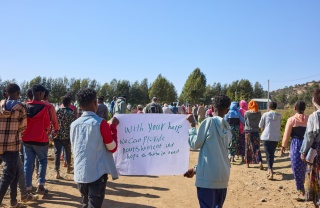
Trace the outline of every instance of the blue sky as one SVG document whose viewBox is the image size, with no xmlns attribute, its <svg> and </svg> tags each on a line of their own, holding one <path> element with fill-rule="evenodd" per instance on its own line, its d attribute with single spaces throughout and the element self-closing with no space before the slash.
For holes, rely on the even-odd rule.
<svg viewBox="0 0 320 208">
<path fill-rule="evenodd" d="M 15 78 L 19 82 L 31 79 L 35 76 L 89 78 L 97 80 L 101 83 L 110 82 L 113 78 L 134 81 L 147 78 L 151 83 L 160 73 L 176 86 L 179 94 L 188 76 L 198 66 L 206 76 L 209 84 L 216 82 L 229 83 L 238 79 L 249 79 L 252 83 L 259 81 L 267 90 L 267 80 L 270 79 L 270 89 L 273 90 L 298 83 L 303 83 L 313 80 L 320 80 L 320 0 L 264 0 L 190 1 L 168 0 L 156 1 L 144 0 L 102 1 L 72 0 L 39 1 L 31 0 L 26 1 L 2 0 L 0 6 L 0 76 L 3 80 Z"/>
</svg>

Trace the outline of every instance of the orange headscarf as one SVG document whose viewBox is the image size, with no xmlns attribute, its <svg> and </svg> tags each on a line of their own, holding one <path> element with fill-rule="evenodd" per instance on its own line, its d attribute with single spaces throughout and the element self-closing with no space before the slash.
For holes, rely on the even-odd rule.
<svg viewBox="0 0 320 208">
<path fill-rule="evenodd" d="M 253 100 L 251 100 L 248 105 L 248 110 L 250 110 L 254 112 L 258 112 L 259 108 L 257 102 Z"/>
</svg>

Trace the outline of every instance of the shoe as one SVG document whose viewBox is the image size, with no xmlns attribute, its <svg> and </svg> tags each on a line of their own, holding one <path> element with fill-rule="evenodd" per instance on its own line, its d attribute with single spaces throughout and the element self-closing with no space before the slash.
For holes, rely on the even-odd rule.
<svg viewBox="0 0 320 208">
<path fill-rule="evenodd" d="M 36 191 L 36 193 L 43 195 L 48 194 L 49 193 L 48 189 L 44 188 L 44 186 L 43 185 L 39 185 Z"/>
<path fill-rule="evenodd" d="M 28 193 L 24 195 L 21 195 L 21 202 L 23 202 L 34 201 L 38 199 L 38 196 L 34 194 L 31 192 Z"/>
</svg>

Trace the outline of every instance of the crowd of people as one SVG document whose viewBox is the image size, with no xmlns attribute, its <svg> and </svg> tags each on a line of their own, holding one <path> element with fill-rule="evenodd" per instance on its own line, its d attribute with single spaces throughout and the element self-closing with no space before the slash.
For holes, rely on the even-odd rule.
<svg viewBox="0 0 320 208">
<path fill-rule="evenodd" d="M 140 114 L 148 113 L 185 114 L 191 126 L 189 133 L 189 144 L 192 149 L 200 149 L 197 165 L 184 174 L 187 178 L 196 175 L 197 196 L 201 207 L 222 207 L 226 197 L 231 165 L 238 157 L 248 167 L 252 164 L 258 164 L 259 169 L 264 170 L 260 146 L 261 141 L 266 154 L 267 169 L 268 173 L 267 179 L 273 180 L 273 168 L 275 152 L 281 137 L 281 114 L 277 112 L 277 102 L 270 102 L 268 111 L 263 114 L 259 111 L 258 103 L 253 100 L 249 101 L 231 102 L 228 96 L 222 95 L 214 97 L 210 106 L 200 105 L 183 105 L 177 107 L 177 103 L 164 103 L 160 104 L 157 97 L 153 97 L 150 103 L 144 106 L 138 105 L 136 109 L 128 108 L 126 96 L 113 97 L 109 107 L 105 105 L 103 96 L 98 97 L 96 91 L 89 88 L 78 91 L 74 104 L 70 93 L 61 98 L 61 104 L 57 110 L 49 103 L 50 93 L 46 88 L 38 84 L 27 91 L 28 100 L 19 102 L 20 88 L 17 84 L 9 83 L 3 92 L 5 99 L 0 101 L 0 157 L 4 164 L 0 187 L 0 205 L 10 186 L 10 207 L 18 207 L 17 192 L 19 186 L 21 202 L 34 201 L 38 199 L 38 195 L 48 194 L 49 190 L 45 188 L 49 142 L 53 143 L 55 156 L 54 169 L 58 180 L 62 178 L 60 172 L 60 163 L 63 159 L 67 174 L 74 174 L 74 178 L 82 198 L 82 207 L 101 207 L 105 196 L 105 192 L 108 176 L 117 179 L 118 175 L 112 154 L 118 149 L 117 128 L 119 122 L 116 115 L 130 112 Z M 319 180 L 320 166 L 320 89 L 316 89 L 313 94 L 312 102 L 316 109 L 310 116 L 305 115 L 306 103 L 298 100 L 294 106 L 296 114 L 288 118 L 282 140 L 281 152 L 284 153 L 290 141 L 290 156 L 296 187 L 298 193 L 297 200 L 312 200 L 317 208 L 320 204 Z M 32 182 L 34 172 L 38 183 L 35 191 Z"/>
</svg>

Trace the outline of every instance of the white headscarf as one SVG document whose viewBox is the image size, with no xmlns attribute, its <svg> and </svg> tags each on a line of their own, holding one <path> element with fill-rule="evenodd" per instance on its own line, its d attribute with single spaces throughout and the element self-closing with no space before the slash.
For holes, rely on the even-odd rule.
<svg viewBox="0 0 320 208">
<path fill-rule="evenodd" d="M 316 107 L 317 111 L 313 112 L 312 115 L 314 118 L 314 123 L 313 128 L 307 128 L 309 129 L 308 134 L 313 134 L 315 139 L 320 132 L 320 128 L 319 123 L 318 113 L 320 113 L 320 107 L 314 100 L 314 98 L 312 98 L 312 102 L 315 107 Z M 309 125 L 309 122 L 308 123 Z"/>
</svg>

